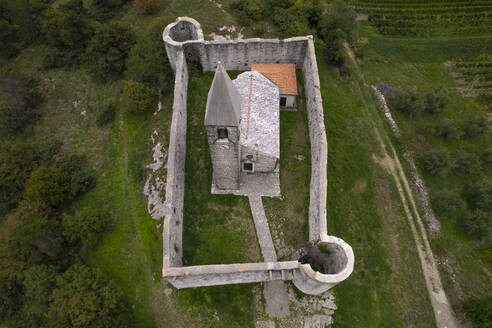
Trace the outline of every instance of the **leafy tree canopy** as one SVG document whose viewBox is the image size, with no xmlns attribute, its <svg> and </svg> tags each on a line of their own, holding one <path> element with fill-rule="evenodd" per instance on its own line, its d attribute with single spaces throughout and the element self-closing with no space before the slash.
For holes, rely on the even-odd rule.
<svg viewBox="0 0 492 328">
<path fill-rule="evenodd" d="M 170 68 L 163 44 L 159 39 L 145 39 L 138 42 L 130 51 L 126 66 L 127 66 L 126 76 L 130 79 L 144 84 L 149 87 L 162 89 L 162 92 L 166 94 L 169 93 L 172 84 L 174 80 L 174 76 Z"/>
<path fill-rule="evenodd" d="M 84 207 L 79 212 L 74 215 L 65 215 L 62 222 L 63 228 L 63 234 L 67 240 L 74 242 L 79 241 L 85 246 L 90 246 L 94 244 L 100 236 L 101 233 L 107 230 L 111 221 L 109 214 L 104 212 L 97 208 L 91 207 Z"/>
<path fill-rule="evenodd" d="M 126 69 L 125 63 L 131 48 L 135 42 L 135 38 L 132 30 L 127 26 L 116 23 L 111 23 L 100 26 L 91 40 L 86 50 L 86 56 L 89 67 L 92 74 L 95 79 L 100 82 L 104 82 L 113 79 L 119 78 Z"/>
<path fill-rule="evenodd" d="M 46 204 L 47 206 L 55 208 L 60 206 L 64 202 L 68 200 L 70 196 L 70 177 L 60 169 L 55 167 L 49 167 L 41 166 L 34 171 L 33 171 L 26 183 L 25 188 L 25 198 L 27 201 L 40 202 Z"/>
<path fill-rule="evenodd" d="M 95 328 L 118 327 L 127 327 L 126 308 L 125 303 L 123 302 L 121 290 L 111 281 L 104 276 L 101 271 L 86 266 L 79 263 L 74 265 L 56 279 L 56 286 L 52 294 L 52 302 L 49 308 L 49 321 L 52 327 L 91 327 Z"/>
<path fill-rule="evenodd" d="M 123 92 L 123 98 L 127 109 L 131 112 L 140 112 L 152 110 L 152 109 L 156 104 L 156 92 L 152 89 L 141 83 L 134 81 L 124 81 Z"/>
</svg>

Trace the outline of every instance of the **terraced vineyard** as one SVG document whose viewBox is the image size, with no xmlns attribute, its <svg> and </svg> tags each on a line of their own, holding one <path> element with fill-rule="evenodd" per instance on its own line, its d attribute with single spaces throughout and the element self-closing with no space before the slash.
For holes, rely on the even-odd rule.
<svg viewBox="0 0 492 328">
<path fill-rule="evenodd" d="M 403 0 L 355 0 L 350 2 L 351 7 L 359 14 L 367 14 L 369 20 L 378 30 L 382 34 L 396 36 L 415 36 L 478 35 L 489 34 L 492 30 L 492 0 L 463 1 L 457 0 L 426 1 L 420 0 L 413 1 Z"/>
<path fill-rule="evenodd" d="M 454 63 L 448 63 L 448 66 L 454 76 L 460 84 L 462 90 L 465 95 L 473 96 L 482 95 L 492 95 L 492 59 L 487 61 L 462 61 Z"/>
</svg>

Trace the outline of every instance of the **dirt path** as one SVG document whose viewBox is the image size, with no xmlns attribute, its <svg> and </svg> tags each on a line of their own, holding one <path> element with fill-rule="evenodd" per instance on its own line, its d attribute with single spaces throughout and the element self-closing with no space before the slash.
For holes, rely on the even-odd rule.
<svg viewBox="0 0 492 328">
<path fill-rule="evenodd" d="M 378 157 L 373 154 L 373 160 L 390 173 L 393 177 L 395 182 L 415 241 L 427 288 L 433 308 L 437 327 L 442 328 L 451 328 L 458 327 L 455 316 L 442 286 L 436 262 L 429 243 L 424 225 L 420 216 L 407 179 L 397 155 L 392 145 L 390 145 L 391 149 L 392 157 L 389 155 L 385 145 L 382 140 L 379 133 L 375 128 L 375 133 L 380 143 L 381 148 L 384 152 L 384 157 Z"/>
<path fill-rule="evenodd" d="M 409 223 L 416 245 L 430 299 L 432 304 L 437 326 L 439 328 L 453 328 L 458 327 L 457 320 L 442 286 L 438 269 L 427 235 L 423 221 L 419 213 L 407 178 L 392 144 L 389 142 L 391 157 L 389 154 L 378 130 L 375 128 L 374 130 L 384 154 L 383 158 L 373 155 L 373 160 L 390 173 L 393 177 L 397 187 L 407 219 Z M 349 45 L 345 42 L 343 45 L 350 59 L 355 66 L 362 81 L 366 84 L 362 73 L 359 68 L 353 52 Z"/>
</svg>

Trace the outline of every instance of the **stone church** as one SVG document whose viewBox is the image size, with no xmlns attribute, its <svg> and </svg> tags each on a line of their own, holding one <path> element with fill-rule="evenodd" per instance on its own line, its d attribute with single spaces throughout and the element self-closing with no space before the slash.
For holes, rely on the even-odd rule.
<svg viewBox="0 0 492 328">
<path fill-rule="evenodd" d="M 249 71 L 239 74 L 233 82 L 222 65 L 218 63 L 214 78 L 209 91 L 206 107 L 205 122 L 213 169 L 213 189 L 224 190 L 238 190 L 244 188 L 249 179 L 260 177 L 264 181 L 275 181 L 279 186 L 280 132 L 280 105 L 282 89 L 270 79 L 257 71 Z"/>
</svg>

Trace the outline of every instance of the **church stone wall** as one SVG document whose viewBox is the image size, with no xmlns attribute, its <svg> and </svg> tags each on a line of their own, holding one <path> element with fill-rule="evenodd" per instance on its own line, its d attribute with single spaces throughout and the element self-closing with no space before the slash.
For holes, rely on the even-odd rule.
<svg viewBox="0 0 492 328">
<path fill-rule="evenodd" d="M 254 172 L 266 173 L 273 172 L 278 172 L 278 161 L 280 160 L 275 157 L 253 149 L 249 147 L 242 145 L 241 148 L 241 162 L 250 162 L 254 163 Z M 251 160 L 246 157 L 251 154 L 253 157 Z"/>
<path fill-rule="evenodd" d="M 213 181 L 217 188 L 226 189 L 239 189 L 239 154 L 240 150 L 239 141 L 239 129 L 236 127 L 227 127 L 228 133 L 228 139 L 218 139 L 217 130 L 218 127 L 214 126 L 206 126 L 207 134 L 213 169 Z"/>
</svg>

